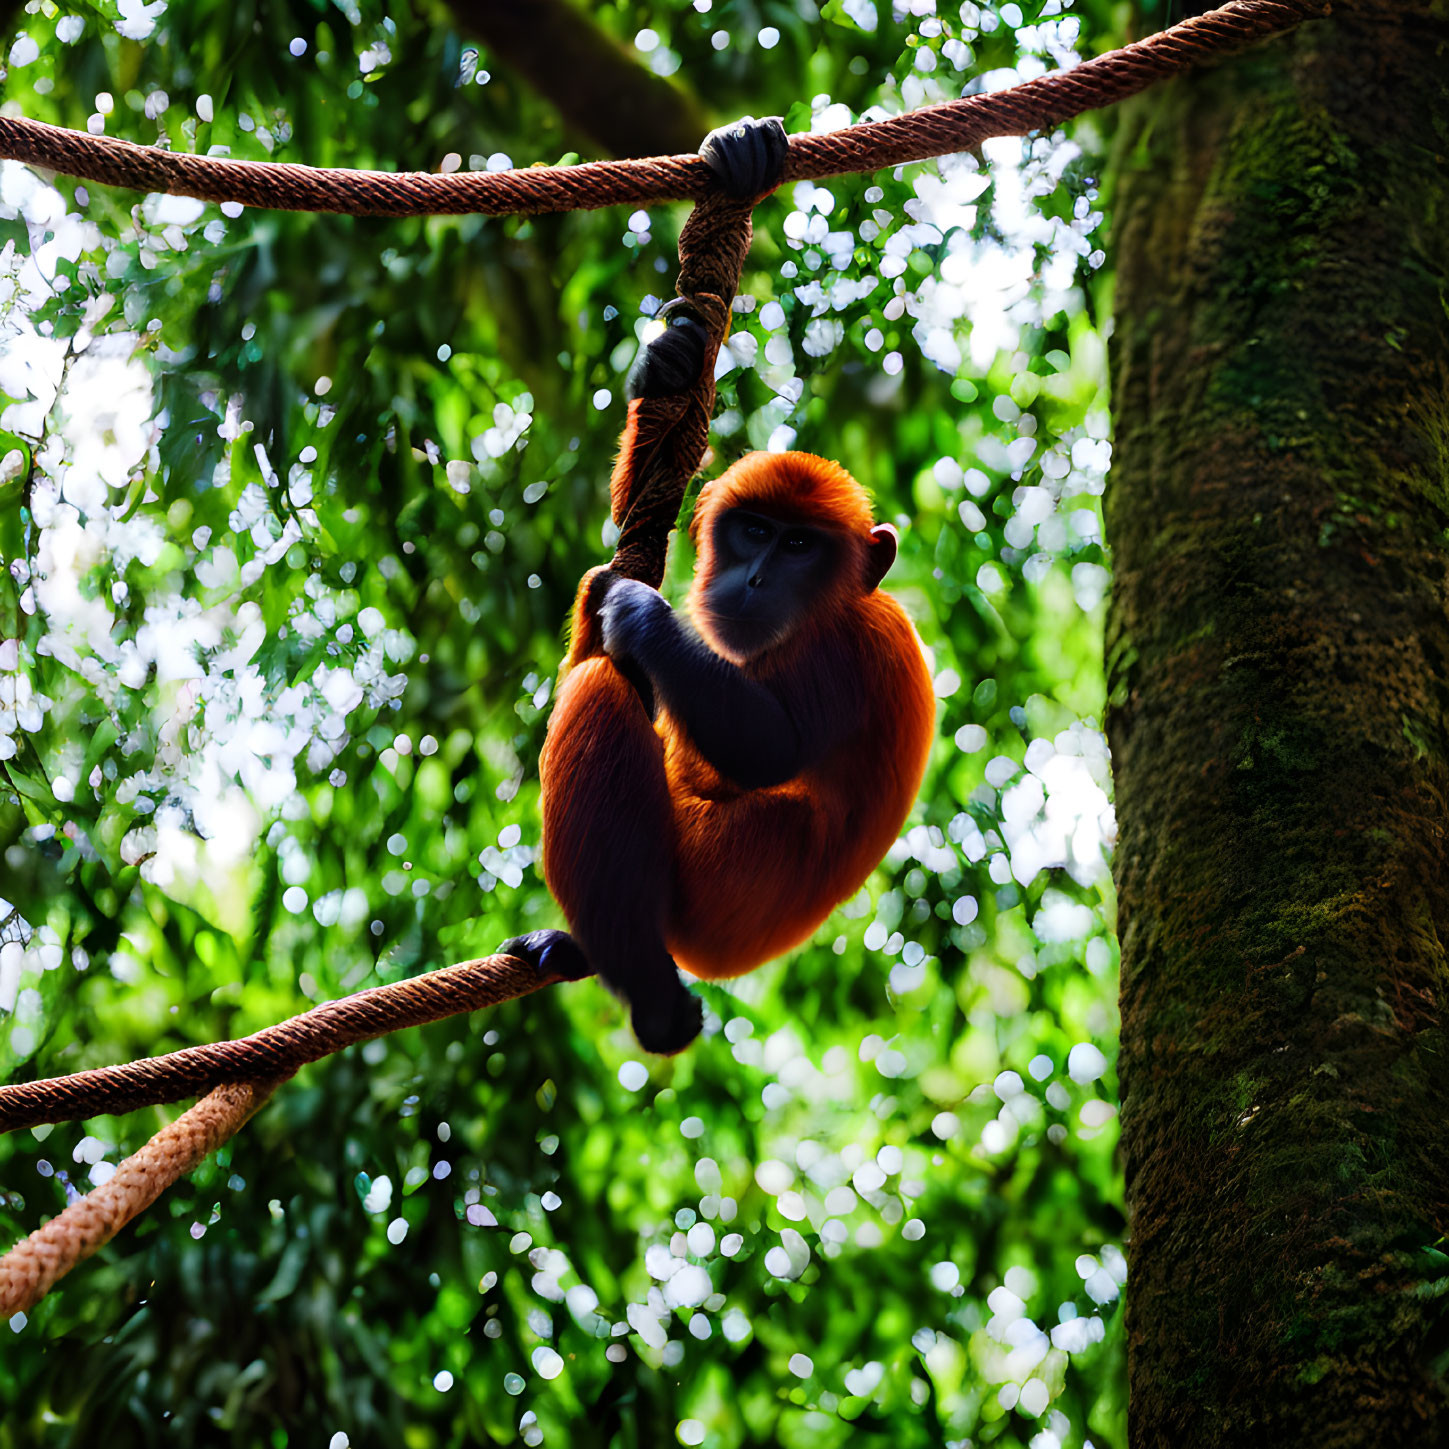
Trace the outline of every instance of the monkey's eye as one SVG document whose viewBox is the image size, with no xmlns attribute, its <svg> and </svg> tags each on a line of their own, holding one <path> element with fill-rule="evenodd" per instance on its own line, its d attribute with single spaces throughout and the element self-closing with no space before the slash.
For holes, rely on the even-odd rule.
<svg viewBox="0 0 1449 1449">
<path fill-rule="evenodd" d="M 765 525 L 756 521 L 743 525 L 743 535 L 750 543 L 760 544 L 769 540 L 772 531 Z"/>
<path fill-rule="evenodd" d="M 815 537 L 804 530 L 789 530 L 782 536 L 781 545 L 785 551 L 796 554 L 802 554 L 811 550 L 815 544 Z"/>
</svg>

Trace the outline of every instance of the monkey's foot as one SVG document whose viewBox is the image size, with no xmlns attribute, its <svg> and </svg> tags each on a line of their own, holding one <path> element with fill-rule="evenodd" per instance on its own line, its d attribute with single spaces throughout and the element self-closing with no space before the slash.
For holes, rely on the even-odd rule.
<svg viewBox="0 0 1449 1449">
<path fill-rule="evenodd" d="M 497 949 L 497 954 L 513 956 L 531 965 L 540 976 L 559 976 L 566 980 L 579 980 L 594 974 L 594 969 L 571 935 L 559 929 L 542 929 L 504 941 Z"/>
<path fill-rule="evenodd" d="M 640 1046 L 647 1051 L 664 1055 L 673 1055 L 689 1045 L 702 1029 L 703 1003 L 676 980 L 672 991 L 668 991 L 659 999 L 631 1002 L 631 1024 Z"/>
</svg>

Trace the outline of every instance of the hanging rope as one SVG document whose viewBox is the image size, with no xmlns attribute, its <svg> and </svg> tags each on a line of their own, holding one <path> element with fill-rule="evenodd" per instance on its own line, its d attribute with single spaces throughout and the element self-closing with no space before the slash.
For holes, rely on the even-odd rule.
<svg viewBox="0 0 1449 1449">
<path fill-rule="evenodd" d="M 23 118 L 0 116 L 0 155 L 106 185 L 272 209 L 384 216 L 451 214 L 530 214 L 703 198 L 710 189 L 710 169 L 696 156 L 675 156 L 485 173 L 389 173 L 203 157 L 70 130 Z M 792 136 L 784 180 L 816 179 L 849 172 L 878 170 L 973 147 L 990 138 L 1050 129 L 1087 110 L 1111 104 L 1173 74 L 1330 11 L 1328 0 L 1232 0 L 1223 7 L 1065 71 L 1051 73 L 999 92 L 956 100 L 825 134 Z"/>
<path fill-rule="evenodd" d="M 644 399 L 639 403 L 635 429 L 628 432 L 615 469 L 611 495 L 614 519 L 621 529 L 611 570 L 657 587 L 662 580 L 668 537 L 677 520 L 686 489 L 704 457 L 715 400 L 714 369 L 717 352 L 728 334 L 731 308 L 752 236 L 752 202 L 734 200 L 716 191 L 697 205 L 680 233 L 677 293 L 707 328 L 710 339 L 699 378 L 688 392 L 669 398 Z M 632 491 L 624 493 L 622 484 L 632 479 Z"/>
<path fill-rule="evenodd" d="M 119 1165 L 113 1176 L 47 1222 L 0 1258 L 0 1320 L 31 1309 L 69 1269 L 98 1250 L 178 1178 L 193 1169 L 228 1140 L 261 1107 L 280 1081 L 220 1086 L 154 1136 L 142 1149 Z"/>
<path fill-rule="evenodd" d="M 0 115 L 0 155 L 116 186 L 280 209 L 375 215 L 536 213 L 685 198 L 698 201 L 681 234 L 678 295 L 708 329 L 709 342 L 698 382 L 682 395 L 643 401 L 614 476 L 613 515 L 621 531 L 611 569 L 657 586 L 662 578 L 666 547 L 687 486 L 704 456 L 714 401 L 714 366 L 750 243 L 753 202 L 723 196 L 705 162 L 694 156 L 443 176 L 321 169 L 196 157 Z M 230 1138 L 297 1068 L 356 1042 L 510 1000 L 557 981 L 510 957 L 491 955 L 331 1002 L 240 1040 L 188 1048 L 162 1057 L 0 1088 L 0 1131 L 137 1109 L 201 1092 L 209 1093 L 119 1166 L 114 1176 L 0 1257 L 0 1319 L 30 1308 L 74 1265 L 95 1252 L 175 1181 Z M 1232 0 L 1227 6 L 1066 72 L 836 132 L 791 137 L 782 181 L 880 169 L 975 146 L 985 139 L 1052 127 L 1086 110 L 1121 99 L 1178 70 L 1328 11 L 1325 0 Z"/>
</svg>

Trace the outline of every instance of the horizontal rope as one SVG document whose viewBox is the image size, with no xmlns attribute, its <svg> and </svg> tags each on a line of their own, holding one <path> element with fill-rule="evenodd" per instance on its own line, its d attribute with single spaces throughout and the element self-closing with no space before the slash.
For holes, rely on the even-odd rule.
<svg viewBox="0 0 1449 1449">
<path fill-rule="evenodd" d="M 531 966 L 512 957 L 496 955 L 464 962 L 323 1004 L 293 1018 L 240 1039 L 185 1048 L 174 1053 L 38 1081 L 0 1086 L 0 1131 L 124 1112 L 205 1092 L 221 1083 L 286 1078 L 305 1064 L 364 1040 L 519 998 L 560 978 L 540 975 Z"/>
<path fill-rule="evenodd" d="M 382 216 L 449 214 L 533 214 L 703 198 L 711 184 L 711 172 L 699 156 L 685 155 L 478 173 L 378 172 L 204 157 L 61 128 L 25 118 L 0 116 L 0 155 L 86 180 L 120 187 L 272 209 Z M 792 136 L 783 180 L 819 179 L 848 172 L 879 170 L 976 146 L 986 139 L 1048 129 L 1093 108 L 1124 99 L 1159 79 L 1328 11 L 1326 0 L 1232 0 L 1225 6 L 1065 71 L 1054 72 L 1001 91 L 951 101 L 833 132 Z"/>
</svg>

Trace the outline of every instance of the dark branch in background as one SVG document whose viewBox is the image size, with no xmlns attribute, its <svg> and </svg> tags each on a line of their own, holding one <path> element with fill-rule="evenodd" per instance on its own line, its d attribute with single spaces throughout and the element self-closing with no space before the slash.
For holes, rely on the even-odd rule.
<svg viewBox="0 0 1449 1449">
<path fill-rule="evenodd" d="M 566 125 L 615 158 L 693 152 L 711 125 L 696 100 L 638 63 L 623 46 L 565 0 L 448 0 L 460 29 L 480 39 L 499 63 L 514 71 L 556 108 Z"/>
</svg>

